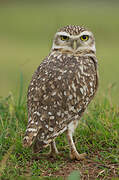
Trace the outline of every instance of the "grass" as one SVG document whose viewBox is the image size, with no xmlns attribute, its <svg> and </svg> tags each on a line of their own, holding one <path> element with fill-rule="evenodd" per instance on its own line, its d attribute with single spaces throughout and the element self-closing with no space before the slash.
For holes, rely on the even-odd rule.
<svg viewBox="0 0 119 180">
<path fill-rule="evenodd" d="M 26 179 L 44 179 L 48 180 L 52 179 L 56 180 L 57 179 L 69 178 L 69 180 L 79 178 L 79 176 L 83 179 L 112 179 L 119 178 L 119 108 L 118 104 L 119 94 L 119 78 L 118 74 L 119 64 L 118 46 L 119 38 L 118 34 L 119 30 L 118 16 L 119 18 L 118 4 L 106 3 L 99 2 L 98 4 L 93 2 L 87 3 L 48 3 L 44 4 L 38 3 L 8 3 L 4 4 L 0 3 L 0 97 L 0 180 L 19 179 L 23 180 Z M 84 162 L 70 161 L 69 156 L 69 149 L 66 138 L 64 134 L 57 138 L 57 146 L 59 151 L 63 152 L 63 156 L 56 159 L 50 158 L 43 158 L 41 154 L 38 155 L 42 158 L 38 161 L 32 159 L 33 154 L 30 148 L 26 149 L 22 147 L 22 140 L 27 124 L 26 97 L 26 91 L 30 80 L 33 73 L 44 57 L 48 55 L 52 43 L 52 39 L 56 30 L 62 26 L 69 24 L 81 24 L 85 25 L 94 32 L 96 38 L 97 52 L 99 63 L 100 84 L 97 96 L 91 104 L 81 120 L 79 125 L 74 135 L 74 139 L 79 153 L 87 152 L 88 157 Z M 70 176 L 68 175 L 73 171 L 74 171 Z M 49 150 L 46 148 L 45 152 Z"/>
<path fill-rule="evenodd" d="M 37 161 L 32 159 L 33 156 L 31 148 L 26 149 L 22 147 L 22 140 L 25 130 L 27 122 L 26 104 L 22 100 L 20 104 L 16 102 L 12 94 L 5 98 L 0 100 L 0 129 L 1 133 L 0 138 L 1 149 L 0 154 L 0 161 L 1 159 L 0 169 L 1 179 L 7 180 L 8 179 L 17 179 L 20 175 L 21 178 L 26 176 L 30 177 L 32 176 L 41 178 L 46 177 L 46 180 L 50 175 L 52 178 L 61 177 L 67 177 L 72 170 L 79 170 L 81 174 L 81 177 L 104 178 L 106 179 L 110 177 L 119 177 L 119 116 L 118 107 L 112 103 L 108 97 L 104 97 L 104 100 L 97 99 L 97 101 L 92 103 L 82 119 L 75 133 L 74 138 L 79 153 L 87 152 L 88 158 L 84 162 L 70 161 L 69 156 L 69 149 L 65 135 L 64 133 L 56 139 L 58 149 L 64 154 L 61 158 L 60 156 L 55 159 L 51 158 L 42 158 L 42 154 L 39 154 L 39 158 L 41 155 L 41 159 Z M 94 170 L 94 176 L 91 175 L 92 169 Z"/>
</svg>

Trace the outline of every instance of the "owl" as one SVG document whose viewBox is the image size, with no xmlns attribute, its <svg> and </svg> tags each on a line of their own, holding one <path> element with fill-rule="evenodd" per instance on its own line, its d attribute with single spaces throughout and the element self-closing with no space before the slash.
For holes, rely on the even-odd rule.
<svg viewBox="0 0 119 180">
<path fill-rule="evenodd" d="M 28 90 L 27 98 L 28 116 L 28 123 L 25 135 L 23 141 L 24 147 L 32 146 L 34 153 L 40 152 L 44 148 L 50 145 L 50 155 L 56 155 L 59 153 L 56 146 L 55 142 L 55 138 L 64 132 L 66 132 L 68 142 L 70 149 L 70 158 L 72 159 L 81 160 L 85 158 L 86 154 L 87 153 L 79 154 L 75 146 L 73 139 L 73 133 L 77 126 L 80 119 L 97 91 L 98 83 L 97 61 L 96 54 L 95 41 L 93 33 L 85 28 L 80 26 L 73 25 L 69 25 L 62 28 L 57 31 L 54 37 L 53 44 L 51 50 L 49 54 L 42 62 L 35 72 L 30 83 Z"/>
</svg>

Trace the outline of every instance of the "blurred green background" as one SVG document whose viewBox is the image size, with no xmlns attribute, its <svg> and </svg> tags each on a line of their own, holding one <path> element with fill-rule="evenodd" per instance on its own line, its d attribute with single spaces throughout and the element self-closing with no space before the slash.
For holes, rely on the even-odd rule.
<svg viewBox="0 0 119 180">
<path fill-rule="evenodd" d="M 19 93 L 20 81 L 20 74 L 22 71 L 23 77 L 23 81 L 24 95 L 26 95 L 28 85 L 33 73 L 41 62 L 48 54 L 52 45 L 52 41 L 54 34 L 57 30 L 59 28 L 65 25 L 71 24 L 78 25 L 83 25 L 87 27 L 92 30 L 95 36 L 96 42 L 97 51 L 97 55 L 99 63 L 100 85 L 98 94 L 101 97 L 109 91 L 112 86 L 111 94 L 112 94 L 113 101 L 117 103 L 119 98 L 119 5 L 118 1 L 74 1 L 62 1 L 54 1 L 50 0 L 42 1 L 38 0 L 26 1 L 0 1 L 0 96 L 7 96 L 12 91 L 17 97 Z"/>
</svg>

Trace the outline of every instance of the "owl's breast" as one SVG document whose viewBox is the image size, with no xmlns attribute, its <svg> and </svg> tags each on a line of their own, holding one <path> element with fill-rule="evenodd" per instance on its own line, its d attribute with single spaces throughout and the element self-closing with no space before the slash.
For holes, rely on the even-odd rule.
<svg viewBox="0 0 119 180">
<path fill-rule="evenodd" d="M 77 57 L 71 56 L 67 57 L 64 57 L 63 62 L 60 68 L 61 73 L 60 73 L 56 79 L 58 81 L 60 92 L 61 93 L 66 105 L 64 106 L 68 106 L 67 108 L 72 110 L 75 114 L 78 110 L 79 114 L 83 111 L 87 106 L 91 100 L 94 96 L 97 89 L 98 82 L 97 69 L 95 60 L 87 56 L 79 56 Z"/>
</svg>

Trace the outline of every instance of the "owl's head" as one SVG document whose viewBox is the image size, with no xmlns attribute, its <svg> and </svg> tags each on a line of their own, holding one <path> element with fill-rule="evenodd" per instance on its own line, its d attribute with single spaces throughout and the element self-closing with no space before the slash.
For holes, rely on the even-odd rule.
<svg viewBox="0 0 119 180">
<path fill-rule="evenodd" d="M 70 26 L 66 26 L 60 29 L 55 35 L 53 42 L 52 50 L 55 50 L 60 51 L 65 53 L 82 54 L 89 54 L 90 52 L 95 54 L 96 53 L 95 42 L 94 36 L 92 32 L 88 30 L 83 27 L 72 25 L 68 25 Z"/>
</svg>

